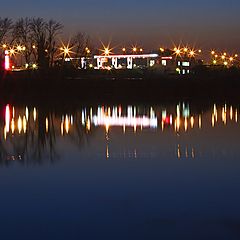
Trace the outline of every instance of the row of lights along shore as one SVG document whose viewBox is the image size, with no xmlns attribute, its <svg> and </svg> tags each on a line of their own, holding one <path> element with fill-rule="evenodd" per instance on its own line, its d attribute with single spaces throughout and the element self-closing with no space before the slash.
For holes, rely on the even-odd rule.
<svg viewBox="0 0 240 240">
<path fill-rule="evenodd" d="M 216 51 L 217 50 L 203 51 L 202 49 L 198 49 L 192 48 L 188 46 L 175 46 L 172 48 L 165 48 L 161 47 L 155 51 L 151 52 L 157 52 L 161 55 L 165 55 L 167 54 L 174 55 L 176 58 L 181 57 L 195 58 L 199 57 L 199 59 L 204 56 L 206 57 L 210 55 L 210 60 L 206 61 L 212 65 L 223 65 L 227 66 L 238 60 L 238 54 L 230 54 L 225 51 L 224 52 Z M 118 50 L 115 48 L 110 48 L 109 44 L 106 48 L 103 44 L 103 49 L 97 49 L 102 53 L 100 54 L 106 56 L 121 52 L 121 54 L 143 54 L 144 50 L 142 47 L 132 46 L 128 48 L 126 47 L 119 48 Z M 18 54 L 21 55 L 26 51 L 30 52 L 34 52 L 37 48 L 36 44 L 32 44 L 28 49 L 26 46 L 22 45 L 11 46 L 7 44 L 2 44 L 2 48 L 6 54 L 10 56 L 8 57 L 13 57 Z M 75 46 L 63 45 L 58 48 L 58 56 L 62 56 L 64 58 L 71 58 L 71 55 L 75 53 L 74 49 Z M 85 56 L 90 56 L 97 51 L 92 50 L 88 47 L 84 49 L 85 51 Z M 44 52 L 49 52 L 46 48 Z M 32 65 L 36 68 L 36 63 Z M 26 63 L 26 69 L 28 66 Z"/>
</svg>

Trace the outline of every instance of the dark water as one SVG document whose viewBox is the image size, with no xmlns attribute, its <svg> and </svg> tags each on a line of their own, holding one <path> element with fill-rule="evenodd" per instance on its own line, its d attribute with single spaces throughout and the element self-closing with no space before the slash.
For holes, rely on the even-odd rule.
<svg viewBox="0 0 240 240">
<path fill-rule="evenodd" d="M 48 110 L 42 108 L 26 106 L 18 107 L 10 105 L 1 107 L 0 131 L 1 136 L 0 149 L 0 230 L 1 239 L 133 239 L 240 239 L 240 105 L 220 104 L 210 104 L 206 106 L 192 106 L 186 103 L 151 106 L 84 106 L 71 110 L 62 109 Z"/>
</svg>

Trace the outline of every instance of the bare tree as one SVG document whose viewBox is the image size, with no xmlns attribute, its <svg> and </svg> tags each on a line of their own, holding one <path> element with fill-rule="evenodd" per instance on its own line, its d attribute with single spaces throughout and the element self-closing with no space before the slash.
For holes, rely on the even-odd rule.
<svg viewBox="0 0 240 240">
<path fill-rule="evenodd" d="M 74 46 L 74 50 L 75 56 L 73 57 L 80 59 L 81 57 L 85 57 L 89 55 L 90 55 L 91 52 L 93 48 L 91 43 L 90 38 L 86 33 L 78 32 L 77 32 L 75 36 L 73 38 L 71 42 L 72 46 Z"/>
<path fill-rule="evenodd" d="M 62 29 L 63 29 L 63 25 L 61 23 L 57 22 L 56 21 L 51 19 L 46 23 L 47 37 L 47 51 L 49 59 L 49 67 L 52 67 L 54 62 L 54 56 L 57 51 L 56 42 L 56 36 L 60 34 Z"/>
<path fill-rule="evenodd" d="M 31 19 L 27 18 L 21 18 L 17 20 L 13 27 L 13 33 L 12 31 L 13 37 L 17 43 L 18 44 L 20 44 L 24 46 L 24 51 L 22 52 L 25 58 L 26 63 L 29 64 L 30 62 L 31 55 L 33 51 L 32 52 L 33 40 L 33 35 L 31 29 Z"/>
<path fill-rule="evenodd" d="M 5 40 L 7 36 L 10 32 L 12 28 L 12 20 L 8 18 L 0 18 L 0 43 L 1 43 Z"/>
<path fill-rule="evenodd" d="M 47 41 L 46 26 L 46 22 L 42 19 L 44 18 L 33 18 L 31 19 L 30 28 L 33 34 L 33 39 L 36 45 L 37 51 L 37 62 L 40 69 L 45 69 L 48 67 L 47 50 Z"/>
</svg>

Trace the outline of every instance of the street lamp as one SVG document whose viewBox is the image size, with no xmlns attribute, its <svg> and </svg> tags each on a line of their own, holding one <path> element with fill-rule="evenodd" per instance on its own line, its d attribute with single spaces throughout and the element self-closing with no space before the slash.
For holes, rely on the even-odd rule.
<svg viewBox="0 0 240 240">
<path fill-rule="evenodd" d="M 164 48 L 161 47 L 159 50 L 161 50 L 159 51 L 163 53 L 165 51 Z"/>
<path fill-rule="evenodd" d="M 104 53 L 106 56 L 110 54 L 110 50 L 107 48 L 105 48 L 104 51 Z"/>
</svg>

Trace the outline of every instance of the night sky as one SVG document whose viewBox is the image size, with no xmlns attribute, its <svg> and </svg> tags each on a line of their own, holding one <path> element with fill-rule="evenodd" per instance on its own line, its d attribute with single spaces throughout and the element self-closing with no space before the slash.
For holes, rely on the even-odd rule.
<svg viewBox="0 0 240 240">
<path fill-rule="evenodd" d="M 107 0 L 103 1 L 91 0 L 87 0 L 83 1 L 79 0 L 43 0 L 39 1 L 25 0 L 14 0 L 10 1 L 5 1 L 1 8 L 1 16 L 15 19 L 21 17 L 42 17 L 46 19 L 52 18 L 63 23 L 65 36 L 71 36 L 77 31 L 87 32 L 97 43 L 100 39 L 105 42 L 111 40 L 113 45 L 126 45 L 137 44 L 147 49 L 157 48 L 160 46 L 171 47 L 173 42 L 177 44 L 181 42 L 188 43 L 197 47 L 206 49 L 217 48 L 221 50 L 237 51 L 240 41 L 240 17 L 239 13 L 240 5 L 240 0 L 203 0 L 199 1 L 187 0 L 150 0 L 146 1 L 140 0 L 127 0 L 117 1 Z"/>
</svg>

